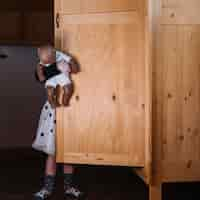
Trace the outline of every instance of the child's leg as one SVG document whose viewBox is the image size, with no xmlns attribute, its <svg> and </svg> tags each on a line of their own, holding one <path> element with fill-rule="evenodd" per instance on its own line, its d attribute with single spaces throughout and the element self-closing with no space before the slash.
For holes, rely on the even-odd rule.
<svg viewBox="0 0 200 200">
<path fill-rule="evenodd" d="M 64 92 L 63 97 L 63 104 L 64 106 L 68 106 L 69 104 L 69 102 L 72 96 L 73 92 L 73 85 L 71 84 L 67 84 L 69 85 L 64 85 L 63 88 Z"/>
<path fill-rule="evenodd" d="M 45 171 L 44 187 L 48 192 L 52 193 L 52 192 L 54 188 L 55 183 L 56 171 L 56 161 L 55 156 L 53 156 L 49 155 L 47 158 L 46 162 Z"/>
<path fill-rule="evenodd" d="M 56 170 L 56 161 L 55 156 L 50 156 L 50 155 L 47 157 L 45 169 L 45 174 L 44 181 L 42 189 L 38 192 L 34 194 L 35 199 L 38 200 L 44 200 L 48 198 L 52 193 L 54 189 L 55 184 Z"/>
<path fill-rule="evenodd" d="M 56 106 L 55 93 L 55 88 L 50 86 L 47 86 L 47 94 L 48 100 L 50 104 L 52 107 L 53 108 L 57 107 Z"/>
<path fill-rule="evenodd" d="M 56 161 L 55 156 L 48 155 L 50 156 L 47 157 L 45 171 L 45 175 L 47 176 L 51 175 L 49 176 L 55 176 L 56 174 Z"/>
<path fill-rule="evenodd" d="M 72 180 L 74 171 L 74 167 L 71 165 L 64 164 L 64 183 L 65 187 L 68 186 L 70 186 L 72 184 Z"/>
<path fill-rule="evenodd" d="M 77 187 L 74 187 L 72 182 L 73 182 L 74 167 L 71 165 L 64 165 L 64 186 L 65 196 L 68 197 L 72 197 L 74 199 L 79 199 L 83 197 L 84 195 L 84 193 L 80 191 Z"/>
</svg>

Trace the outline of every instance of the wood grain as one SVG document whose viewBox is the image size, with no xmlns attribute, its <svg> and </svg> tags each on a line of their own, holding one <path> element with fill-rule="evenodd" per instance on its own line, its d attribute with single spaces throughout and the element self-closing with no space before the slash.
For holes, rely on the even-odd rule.
<svg viewBox="0 0 200 200">
<path fill-rule="evenodd" d="M 188 1 L 182 0 L 163 0 L 163 3 L 162 8 L 163 6 L 161 22 L 163 24 L 191 25 L 200 24 L 200 15 L 199 17 L 200 1 L 198 0 L 192 0 Z"/>
<path fill-rule="evenodd" d="M 77 14 L 90 13 L 96 13 L 109 12 L 124 11 L 137 10 L 138 8 L 138 0 L 100 0 L 102 1 L 96 0 L 83 0 L 85 1 L 77 0 L 72 0 L 74 1 L 68 0 L 62 0 L 61 3 L 61 12 L 66 14 L 72 14 L 79 13 Z"/>
<path fill-rule="evenodd" d="M 60 28 L 63 28 L 70 24 L 85 25 L 94 24 L 92 25 L 99 24 L 97 25 L 104 24 L 136 24 L 140 23 L 138 12 L 132 11 L 130 12 L 125 12 L 107 13 L 101 13 L 89 14 L 85 14 L 77 15 L 79 14 L 63 15 L 61 18 L 61 25 L 64 26 Z"/>
<path fill-rule="evenodd" d="M 144 26 L 144 35 L 145 47 L 144 51 L 145 61 L 145 96 L 146 101 L 145 108 L 145 159 L 145 163 L 144 168 L 134 168 L 135 172 L 139 175 L 146 184 L 151 184 L 152 180 L 152 133 L 153 135 L 152 126 L 152 107 L 153 109 L 152 101 L 153 87 L 152 83 L 153 77 L 153 37 L 153 32 L 155 28 L 153 22 L 154 17 L 153 14 L 153 8 L 152 1 L 146 1 L 142 3 L 144 5 L 145 2 L 145 8 L 146 10 L 144 12 L 145 16 L 143 20 Z"/>
<path fill-rule="evenodd" d="M 156 2 L 146 3 L 142 12 L 142 3 L 135 2 L 131 10 L 127 10 L 127 0 L 118 10 L 118 4 L 111 4 L 103 2 L 101 6 L 96 2 L 84 5 L 77 1 L 71 2 L 71 7 L 67 11 L 67 1 L 61 3 L 61 27 L 59 33 L 61 48 L 77 56 L 82 66 L 82 72 L 74 78 L 76 85 L 76 91 L 71 103 L 72 107 L 64 109 L 64 122 L 62 132 L 64 143 L 64 163 L 70 160 L 84 163 L 124 165 L 134 166 L 139 165 L 145 167 L 137 173 L 147 180 L 152 176 L 152 186 L 155 181 L 156 199 L 161 199 L 161 181 L 190 181 L 199 179 L 200 137 L 199 132 L 200 128 L 199 117 L 200 107 L 199 68 L 200 34 L 198 9 L 200 1 L 194 0 L 186 2 L 182 0 L 157 0 Z M 152 120 L 151 116 L 151 94 L 153 99 Z M 150 6 L 152 10 L 151 17 L 149 10 Z M 151 69 L 152 64 L 152 78 L 150 75 Z M 68 133 L 73 131 L 73 136 Z M 151 124 L 153 128 L 151 135 Z M 152 81 L 153 85 L 148 85 Z"/>
<path fill-rule="evenodd" d="M 64 154 L 63 161 L 66 162 L 97 164 L 137 166 L 144 166 L 145 161 L 145 148 L 146 118 L 149 113 L 148 106 L 150 99 L 147 102 L 148 94 L 146 92 L 149 79 L 147 79 L 149 71 L 145 67 L 144 55 L 145 30 L 144 18 L 139 11 L 125 11 L 122 6 L 118 12 L 113 12 L 99 13 L 92 13 L 70 14 L 66 12 L 59 12 L 61 16 L 61 23 L 60 28 L 56 30 L 57 38 L 60 42 L 62 50 L 68 52 L 76 56 L 81 64 L 81 73 L 74 77 L 75 86 L 75 93 L 69 108 L 63 108 L 64 112 L 63 121 L 63 130 L 58 131 L 58 137 L 64 137 Z M 67 1 L 60 1 L 59 5 L 63 5 Z M 62 146 L 58 144 L 58 153 Z M 109 5 L 105 3 L 106 8 L 110 9 Z M 101 155 L 101 159 L 99 160 L 97 155 Z M 86 1 L 85 6 L 89 6 Z M 123 5 L 126 6 L 126 0 Z M 112 5 L 116 7 L 117 3 Z M 82 6 L 78 2 L 78 6 Z"/>
<path fill-rule="evenodd" d="M 154 72 L 156 74 L 154 84 L 154 117 L 153 126 L 157 133 L 156 138 L 153 138 L 155 144 L 161 144 L 155 146 L 153 155 L 156 159 L 155 176 L 161 177 L 162 180 L 167 182 L 199 180 L 200 173 L 198 169 L 200 153 L 199 139 L 199 115 L 200 111 L 199 76 L 199 66 L 200 60 L 199 56 L 200 46 L 200 41 L 198 36 L 200 32 L 199 21 L 199 17 L 197 14 L 197 9 L 199 6 L 199 1 L 165 0 L 159 1 L 161 4 L 160 11 L 160 15 L 157 16 L 158 20 L 158 28 L 156 33 L 157 37 L 155 43 L 159 44 L 155 50 L 156 60 L 156 64 Z M 167 10 L 174 10 L 175 12 L 170 14 L 170 19 L 165 15 Z"/>
<path fill-rule="evenodd" d="M 165 123 L 165 126 L 163 130 L 164 150 L 164 157 L 168 160 L 177 160 L 193 159 L 198 160 L 200 154 L 198 141 L 199 136 L 198 132 L 199 128 L 199 86 L 197 81 L 199 74 L 199 58 L 198 54 L 200 42 L 198 36 L 200 29 L 196 26 L 181 26 L 177 27 L 171 26 L 167 26 L 163 28 L 163 64 L 165 71 L 165 77 L 163 85 L 164 87 L 164 108 L 163 119 Z M 173 42 L 169 43 L 169 39 L 171 42 L 173 38 Z"/>
</svg>

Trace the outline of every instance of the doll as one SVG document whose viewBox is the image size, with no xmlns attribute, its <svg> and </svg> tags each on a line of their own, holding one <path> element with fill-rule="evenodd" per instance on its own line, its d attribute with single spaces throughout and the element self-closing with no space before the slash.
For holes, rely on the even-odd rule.
<svg viewBox="0 0 200 200">
<path fill-rule="evenodd" d="M 39 75 L 39 79 L 44 81 L 45 82 L 45 86 L 47 90 L 47 94 L 48 100 L 52 107 L 54 108 L 57 106 L 62 106 L 60 105 L 68 106 L 72 93 L 72 82 L 70 78 L 70 74 L 71 70 L 70 67 L 71 57 L 59 51 L 56 51 L 52 46 L 48 45 L 44 46 L 41 46 L 38 50 L 38 56 L 40 60 L 40 61 L 37 67 L 37 74 Z"/>
</svg>

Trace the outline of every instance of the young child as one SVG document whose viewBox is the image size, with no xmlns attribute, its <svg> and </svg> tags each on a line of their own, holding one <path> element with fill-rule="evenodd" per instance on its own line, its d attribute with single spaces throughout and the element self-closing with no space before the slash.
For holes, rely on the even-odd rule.
<svg viewBox="0 0 200 200">
<path fill-rule="evenodd" d="M 44 105 L 42 109 L 38 128 L 37 133 L 36 139 L 33 144 L 33 148 L 44 152 L 48 155 L 46 162 L 45 174 L 43 186 L 40 191 L 34 194 L 35 200 L 43 200 L 48 198 L 51 196 L 55 186 L 56 167 L 55 150 L 55 127 L 56 123 L 55 110 L 55 102 L 48 99 L 48 100 Z M 72 182 L 74 170 L 74 167 L 71 165 L 64 165 L 64 191 L 65 197 L 71 197 L 74 199 L 79 199 L 83 197 L 83 193 L 79 190 L 73 186 Z M 47 73 L 49 72 L 44 73 L 44 66 L 39 64 L 36 71 L 39 82 L 45 82 L 46 87 L 48 79 L 53 80 L 54 73 Z M 67 64 L 69 69 L 68 69 L 67 73 L 78 73 L 78 67 L 76 63 L 69 55 L 65 55 L 68 60 Z M 72 88 L 72 84 L 67 77 L 68 84 L 65 82 L 64 86 L 67 86 L 68 88 Z M 40 57 L 43 50 L 46 51 L 46 47 L 41 49 L 40 47 L 39 51 Z M 70 92 L 66 94 L 66 99 L 69 100 L 71 96 Z M 47 49 L 51 52 L 53 48 L 48 45 Z M 57 86 L 60 82 L 60 80 L 55 80 L 59 82 L 53 82 L 56 83 L 53 87 Z M 43 57 L 42 59 L 43 62 L 47 63 Z M 58 56 L 63 55 L 60 51 Z M 49 57 L 47 58 L 48 62 L 49 62 Z M 51 64 L 53 62 L 53 58 L 52 60 Z M 46 68 L 49 69 L 49 67 Z M 68 101 L 67 104 L 68 106 Z"/>
<path fill-rule="evenodd" d="M 43 68 L 43 72 L 47 79 L 45 83 L 45 86 L 47 89 L 48 100 L 52 106 L 52 107 L 56 108 L 54 107 L 62 105 L 68 106 L 69 101 L 72 90 L 70 76 L 69 78 L 70 69 L 69 62 L 70 64 L 71 57 L 59 51 L 57 51 L 50 45 L 46 45 L 39 48 L 38 49 L 38 56 L 40 60 L 39 65 L 39 66 Z M 56 95 L 55 90 L 55 89 L 58 85 L 62 88 Z M 64 95 L 62 94 L 62 90 L 64 91 Z"/>
</svg>

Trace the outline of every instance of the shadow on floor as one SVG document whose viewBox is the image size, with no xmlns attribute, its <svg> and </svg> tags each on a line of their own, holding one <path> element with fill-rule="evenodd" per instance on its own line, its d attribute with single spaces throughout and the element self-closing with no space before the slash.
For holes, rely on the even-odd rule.
<svg viewBox="0 0 200 200">
<path fill-rule="evenodd" d="M 147 192 L 148 190 L 144 183 L 135 175 L 131 172 L 133 171 L 129 168 L 107 167 L 87 166 L 77 166 L 75 175 L 74 179 L 76 184 L 78 184 L 82 190 L 87 191 L 88 195 L 88 200 L 123 200 L 121 199 L 131 200 L 136 199 L 147 200 L 148 194 Z M 25 149 L 27 150 L 4 150 L 0 151 L 0 160 L 1 164 L 0 169 L 0 198 L 4 200 L 27 200 L 32 199 L 32 194 L 39 189 L 41 184 L 43 175 L 44 167 L 45 156 L 40 153 L 31 150 Z M 62 167 L 61 165 L 58 166 L 57 185 L 56 190 L 53 197 L 50 199 L 55 200 L 63 199 L 63 190 Z"/>
<path fill-rule="evenodd" d="M 82 189 L 88 193 L 88 200 L 148 200 L 148 188 L 134 173 L 133 175 L 131 168 L 86 166 L 77 166 L 74 180 Z M 0 150 L 0 199 L 5 200 L 31 200 L 33 192 L 38 190 L 42 181 L 44 166 L 45 156 L 40 153 L 28 149 L 18 150 Z M 180 184 L 164 184 L 163 189 L 163 200 L 193 200 L 200 199 L 200 183 L 184 183 Z M 62 167 L 60 164 L 58 167 L 57 184 L 56 191 L 50 200 L 59 200 L 63 199 L 63 190 Z"/>
</svg>

